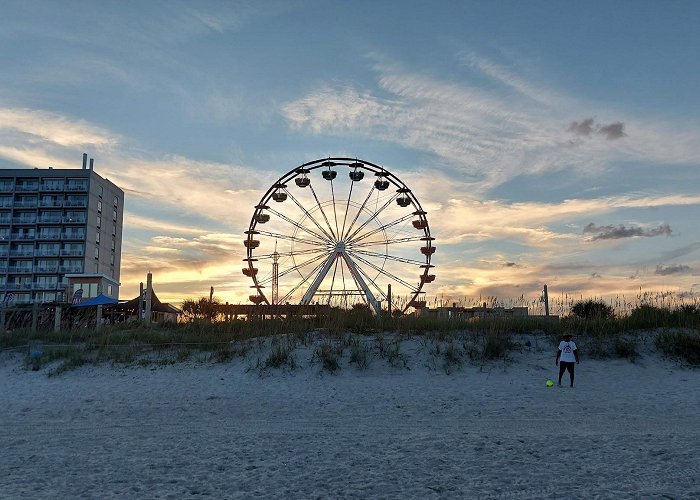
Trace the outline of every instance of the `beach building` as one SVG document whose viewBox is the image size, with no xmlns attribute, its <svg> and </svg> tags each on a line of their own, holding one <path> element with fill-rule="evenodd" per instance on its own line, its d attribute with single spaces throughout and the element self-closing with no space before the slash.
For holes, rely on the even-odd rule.
<svg viewBox="0 0 700 500">
<path fill-rule="evenodd" d="M 82 168 L 70 169 L 0 169 L 0 289 L 3 305 L 14 305 L 72 300 L 76 292 L 82 300 L 102 294 L 118 299 L 119 291 L 124 195 L 123 190 L 94 171 L 94 161 L 83 154 Z"/>
</svg>

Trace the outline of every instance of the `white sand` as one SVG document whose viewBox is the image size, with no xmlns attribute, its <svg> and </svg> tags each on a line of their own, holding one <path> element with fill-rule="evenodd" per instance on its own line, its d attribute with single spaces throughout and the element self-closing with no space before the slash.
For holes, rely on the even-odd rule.
<svg viewBox="0 0 700 500">
<path fill-rule="evenodd" d="M 545 380 L 556 376 L 552 344 L 514 354 L 512 363 L 469 364 L 447 376 L 419 341 L 407 341 L 401 346 L 411 370 L 389 367 L 384 360 L 373 359 L 365 372 L 347 364 L 347 353 L 338 374 L 321 373 L 318 365 L 309 365 L 310 350 L 299 349 L 294 355 L 301 366 L 293 372 L 275 371 L 265 376 L 245 371 L 252 360 L 235 359 L 223 364 L 188 362 L 159 368 L 88 366 L 50 378 L 43 371 L 26 371 L 18 354 L 0 356 L 0 498 L 180 498 L 194 496 L 243 498 L 700 498 L 700 371 L 683 368 L 650 352 L 634 364 L 626 360 L 584 360 L 577 368 L 577 388 L 545 388 Z"/>
</svg>

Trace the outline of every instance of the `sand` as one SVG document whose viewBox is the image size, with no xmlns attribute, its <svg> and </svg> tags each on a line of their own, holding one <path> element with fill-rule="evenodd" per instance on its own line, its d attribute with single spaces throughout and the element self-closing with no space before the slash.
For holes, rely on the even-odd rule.
<svg viewBox="0 0 700 500">
<path fill-rule="evenodd" d="M 408 367 L 388 365 L 385 360 L 372 358 L 367 369 L 361 371 L 344 356 L 339 372 L 330 374 L 311 361 L 313 346 L 295 351 L 296 370 L 251 370 L 259 353 L 221 363 L 190 361 L 167 366 L 136 366 L 90 365 L 49 378 L 47 366 L 36 372 L 25 369 L 20 354 L 0 354 L 0 498 L 10 498 L 328 498 L 700 498 L 700 373 L 649 351 L 634 363 L 623 359 L 593 360 L 584 357 L 577 369 L 576 388 L 546 388 L 545 380 L 556 376 L 553 345 L 543 340 L 513 353 L 510 362 L 468 362 L 448 376 L 422 340 L 413 339 L 400 346 Z"/>
</svg>

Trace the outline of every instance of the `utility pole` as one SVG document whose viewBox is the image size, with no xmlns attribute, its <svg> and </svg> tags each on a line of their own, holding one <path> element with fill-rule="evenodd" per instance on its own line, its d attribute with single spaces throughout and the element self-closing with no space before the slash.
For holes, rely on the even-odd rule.
<svg viewBox="0 0 700 500">
<path fill-rule="evenodd" d="M 272 305 L 277 305 L 279 299 L 278 295 L 279 281 L 279 276 L 278 265 L 279 255 L 277 251 L 277 242 L 275 242 L 275 250 L 273 254 L 272 275 Z"/>
<path fill-rule="evenodd" d="M 145 320 L 147 324 L 151 324 L 152 300 L 152 291 L 153 293 L 152 284 L 152 273 L 148 272 L 147 275 L 146 296 L 145 313 Z"/>
<path fill-rule="evenodd" d="M 387 294 L 387 307 L 390 318 L 392 315 L 392 293 L 391 284 L 388 284 L 387 289 L 388 287 Z"/>
<path fill-rule="evenodd" d="M 546 284 L 544 285 L 543 294 L 543 299 L 545 307 L 545 315 L 549 317 L 549 312 L 548 293 L 548 289 Z"/>
</svg>

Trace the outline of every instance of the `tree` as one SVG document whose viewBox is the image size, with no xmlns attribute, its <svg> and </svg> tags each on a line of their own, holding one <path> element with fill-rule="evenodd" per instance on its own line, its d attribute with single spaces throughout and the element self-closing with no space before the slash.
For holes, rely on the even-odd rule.
<svg viewBox="0 0 700 500">
<path fill-rule="evenodd" d="M 590 300 L 578 302 L 571 307 L 571 314 L 583 319 L 603 319 L 610 318 L 614 316 L 613 308 L 602 302 L 589 299 Z"/>
<path fill-rule="evenodd" d="M 181 309 L 182 313 L 188 321 L 206 320 L 211 322 L 215 320 L 218 312 L 218 307 L 220 303 L 219 299 L 215 298 L 202 297 L 198 299 L 186 299 L 182 302 Z"/>
</svg>

